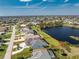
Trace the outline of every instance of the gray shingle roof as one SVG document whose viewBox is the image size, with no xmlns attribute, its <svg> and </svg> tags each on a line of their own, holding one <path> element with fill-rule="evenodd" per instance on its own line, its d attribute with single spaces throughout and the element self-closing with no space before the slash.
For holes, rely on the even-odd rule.
<svg viewBox="0 0 79 59">
<path fill-rule="evenodd" d="M 34 49 L 42 48 L 47 45 L 47 44 L 43 42 L 39 39 L 40 40 L 34 40 L 31 42 L 33 50 Z"/>
<path fill-rule="evenodd" d="M 45 49 L 43 50 L 36 50 L 32 51 L 34 52 L 32 57 L 27 59 L 51 59 L 51 58 L 47 50 Z"/>
</svg>

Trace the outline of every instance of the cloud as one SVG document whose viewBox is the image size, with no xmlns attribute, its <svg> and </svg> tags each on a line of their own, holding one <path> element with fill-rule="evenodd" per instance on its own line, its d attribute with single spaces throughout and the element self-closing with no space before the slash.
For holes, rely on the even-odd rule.
<svg viewBox="0 0 79 59">
<path fill-rule="evenodd" d="M 63 2 L 68 2 L 70 0 L 66 0 Z"/>
<path fill-rule="evenodd" d="M 48 1 L 46 0 L 41 0 L 44 1 Z"/>
<path fill-rule="evenodd" d="M 28 2 L 33 0 L 19 0 L 22 2 Z"/>
</svg>

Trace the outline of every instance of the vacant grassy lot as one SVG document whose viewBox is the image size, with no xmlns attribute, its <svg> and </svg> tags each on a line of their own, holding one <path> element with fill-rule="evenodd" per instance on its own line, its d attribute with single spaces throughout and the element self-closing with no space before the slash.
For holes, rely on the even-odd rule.
<svg viewBox="0 0 79 59">
<path fill-rule="evenodd" d="M 60 43 L 55 39 L 44 32 L 38 27 L 36 26 L 32 26 L 32 29 L 36 31 L 39 35 L 47 41 L 50 45 L 55 46 L 60 46 Z"/>
</svg>

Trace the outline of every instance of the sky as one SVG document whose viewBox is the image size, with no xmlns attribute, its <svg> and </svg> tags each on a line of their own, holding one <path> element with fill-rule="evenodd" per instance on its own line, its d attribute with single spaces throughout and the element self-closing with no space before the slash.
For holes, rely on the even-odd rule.
<svg viewBox="0 0 79 59">
<path fill-rule="evenodd" d="M 36 16 L 41 15 L 79 15 L 79 0 L 0 0 L 0 16 L 35 16 L 38 15 Z"/>
</svg>

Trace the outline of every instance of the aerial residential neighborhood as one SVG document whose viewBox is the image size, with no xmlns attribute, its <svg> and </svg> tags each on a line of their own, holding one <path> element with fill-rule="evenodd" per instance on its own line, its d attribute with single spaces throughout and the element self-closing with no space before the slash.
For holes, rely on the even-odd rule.
<svg viewBox="0 0 79 59">
<path fill-rule="evenodd" d="M 24 18 L 18 17 L 0 17 L 2 19 L 11 19 L 9 18 L 14 19 L 14 18 L 18 19 L 16 21 L 12 20 L 7 20 L 7 23 L 6 20 L 1 20 L 0 31 L 0 58 L 3 59 L 75 59 L 73 58 L 79 59 L 79 52 L 78 54 L 79 48 L 79 21 L 78 22 L 79 17 L 75 16 L 55 16 L 57 17 L 49 16 L 50 17 L 46 16 L 38 16 L 40 17 L 34 16 L 33 19 L 28 21 L 28 19 L 30 19 L 33 17 L 29 16 L 30 17 L 24 16 Z M 41 19 L 43 20 L 38 20 L 38 18 Z M 19 22 L 19 19 L 23 19 L 21 20 Z M 51 17 L 51 21 L 50 19 Z M 54 20 L 55 19 L 57 20 Z"/>
<path fill-rule="evenodd" d="M 0 0 L 0 59 L 79 59 L 79 0 Z"/>
</svg>

